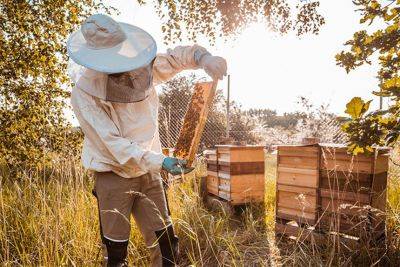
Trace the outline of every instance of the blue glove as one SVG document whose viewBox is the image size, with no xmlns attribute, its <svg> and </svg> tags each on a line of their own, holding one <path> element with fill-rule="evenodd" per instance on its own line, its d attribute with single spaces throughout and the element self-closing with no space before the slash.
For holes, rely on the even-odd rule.
<svg viewBox="0 0 400 267">
<path fill-rule="evenodd" d="M 162 168 L 169 173 L 173 175 L 186 174 L 192 171 L 195 168 L 190 167 L 186 167 L 187 163 L 187 161 L 171 157 L 166 157 L 163 162 L 162 164 Z"/>
</svg>

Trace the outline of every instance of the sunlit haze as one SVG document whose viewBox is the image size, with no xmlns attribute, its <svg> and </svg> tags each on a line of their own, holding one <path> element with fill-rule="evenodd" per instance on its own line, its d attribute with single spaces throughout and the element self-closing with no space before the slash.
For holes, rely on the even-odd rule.
<svg viewBox="0 0 400 267">
<path fill-rule="evenodd" d="M 364 66 L 349 74 L 335 64 L 334 55 L 344 47 L 343 43 L 350 38 L 359 27 L 359 15 L 354 12 L 354 7 L 351 1 L 340 0 L 338 1 L 321 1 L 321 12 L 325 17 L 326 23 L 318 36 L 311 35 L 300 38 L 293 35 L 281 36 L 270 32 L 261 24 L 250 25 L 241 35 L 227 41 L 219 40 L 215 46 L 210 46 L 206 39 L 200 38 L 198 43 L 210 50 L 213 54 L 225 57 L 228 62 L 228 71 L 231 76 L 231 97 L 245 108 L 267 108 L 276 110 L 280 113 L 294 111 L 300 109 L 296 102 L 299 96 L 304 96 L 310 99 L 315 105 L 330 104 L 330 110 L 338 114 L 342 114 L 349 99 L 354 96 L 360 96 L 370 99 L 375 99 L 372 106 L 377 107 L 379 100 L 369 93 L 376 89 L 378 82 L 375 77 L 377 70 L 375 66 Z M 160 21 L 151 4 L 145 7 L 139 6 L 136 1 L 128 0 L 104 1 L 120 10 L 120 15 L 113 16 L 116 20 L 130 23 L 143 28 L 153 35 L 157 42 L 159 52 L 165 51 L 168 47 L 163 44 Z M 226 92 L 226 79 L 218 86 Z M 171 45 L 186 44 L 191 42 L 184 42 Z M 199 75 L 205 75 L 203 71 L 198 71 Z"/>
</svg>

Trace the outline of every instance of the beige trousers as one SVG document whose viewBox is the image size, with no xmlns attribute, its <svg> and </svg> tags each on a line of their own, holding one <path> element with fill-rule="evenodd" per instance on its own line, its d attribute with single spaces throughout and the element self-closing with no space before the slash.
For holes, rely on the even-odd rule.
<svg viewBox="0 0 400 267">
<path fill-rule="evenodd" d="M 123 178 L 112 172 L 95 172 L 95 189 L 98 201 L 102 232 L 103 236 L 112 241 L 121 242 L 129 240 L 131 224 L 130 226 L 130 215 L 131 213 L 141 233 L 148 248 L 150 249 L 152 266 L 162 266 L 162 258 L 160 249 L 155 232 L 164 228 L 171 224 L 171 220 L 168 213 L 167 204 L 160 174 L 152 177 L 148 174 L 135 178 Z"/>
</svg>

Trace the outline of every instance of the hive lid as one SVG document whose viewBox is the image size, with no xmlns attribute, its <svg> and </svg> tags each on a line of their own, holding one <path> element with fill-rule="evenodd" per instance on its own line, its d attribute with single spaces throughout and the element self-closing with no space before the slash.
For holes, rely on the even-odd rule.
<svg viewBox="0 0 400 267">
<path fill-rule="evenodd" d="M 228 144 L 230 145 L 216 145 L 217 149 L 218 147 L 223 148 L 251 148 L 249 149 L 255 148 L 253 149 L 260 148 L 265 148 L 265 146 L 261 145 L 234 145 Z"/>
<path fill-rule="evenodd" d="M 276 145 L 276 147 L 281 148 L 286 148 L 305 147 L 319 147 L 329 149 L 333 149 L 337 151 L 343 152 L 347 152 L 347 146 L 346 144 L 326 143 L 318 143 L 314 144 L 294 144 Z M 391 152 L 392 148 L 388 147 L 384 146 L 386 147 L 374 147 L 380 155 L 387 154 Z"/>
<path fill-rule="evenodd" d="M 332 149 L 342 152 L 347 152 L 347 148 L 348 148 L 346 144 L 342 144 L 326 143 L 319 143 L 318 145 L 323 148 Z M 373 147 L 380 155 L 385 154 L 387 154 L 391 152 L 392 148 L 385 146 L 377 146 Z"/>
</svg>

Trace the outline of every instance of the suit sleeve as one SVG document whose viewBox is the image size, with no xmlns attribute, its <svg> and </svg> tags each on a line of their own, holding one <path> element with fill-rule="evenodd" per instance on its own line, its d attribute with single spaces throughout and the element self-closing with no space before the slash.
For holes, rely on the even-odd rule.
<svg viewBox="0 0 400 267">
<path fill-rule="evenodd" d="M 154 81 L 155 85 L 156 85 L 169 80 L 181 71 L 191 69 L 197 69 L 200 67 L 199 64 L 200 58 L 204 55 L 209 53 L 206 49 L 198 45 L 191 46 L 177 46 L 176 48 L 167 50 L 167 53 L 157 55 L 153 67 L 153 71 Z"/>
</svg>

